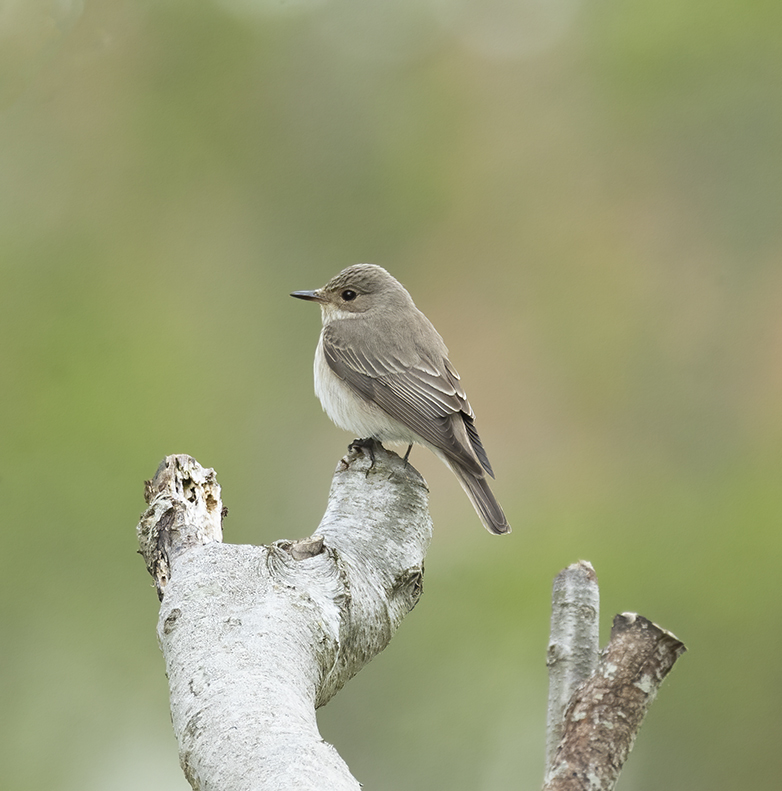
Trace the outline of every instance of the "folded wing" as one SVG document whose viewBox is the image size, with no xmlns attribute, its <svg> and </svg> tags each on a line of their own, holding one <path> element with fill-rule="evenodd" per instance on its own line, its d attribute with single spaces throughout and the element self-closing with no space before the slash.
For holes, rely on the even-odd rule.
<svg viewBox="0 0 782 791">
<path fill-rule="evenodd" d="M 350 345 L 340 341 L 340 322 L 333 322 L 323 330 L 323 348 L 326 360 L 332 371 L 359 394 L 374 402 L 390 416 L 410 429 L 452 461 L 473 475 L 483 477 L 484 471 L 493 477 L 493 471 L 474 425 L 474 415 L 456 371 L 444 355 L 434 358 L 423 354 L 412 344 L 405 345 L 405 357 L 386 354 L 382 356 L 369 352 L 367 343 L 351 338 Z"/>
</svg>

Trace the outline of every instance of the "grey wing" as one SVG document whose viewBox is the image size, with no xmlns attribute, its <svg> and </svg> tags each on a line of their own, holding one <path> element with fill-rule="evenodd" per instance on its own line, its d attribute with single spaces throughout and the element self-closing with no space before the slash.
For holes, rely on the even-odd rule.
<svg viewBox="0 0 782 791">
<path fill-rule="evenodd" d="M 326 327 L 323 332 L 323 348 L 326 360 L 332 371 L 357 392 L 374 402 L 390 416 L 412 430 L 428 443 L 437 448 L 460 465 L 478 475 L 482 475 L 484 470 L 493 477 L 493 471 L 474 425 L 474 415 L 460 382 L 458 374 L 446 358 L 436 362 L 415 354 L 404 360 L 369 353 L 364 344 L 353 342 L 349 346 L 340 342 L 339 333 L 332 327 Z"/>
</svg>

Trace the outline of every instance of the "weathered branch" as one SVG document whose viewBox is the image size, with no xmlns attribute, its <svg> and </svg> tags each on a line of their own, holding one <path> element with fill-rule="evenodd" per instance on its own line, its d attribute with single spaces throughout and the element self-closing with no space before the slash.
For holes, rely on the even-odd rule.
<svg viewBox="0 0 782 791">
<path fill-rule="evenodd" d="M 648 709 L 664 679 L 678 658 L 687 649 L 674 635 L 633 612 L 615 616 L 610 641 L 600 658 L 597 668 L 572 697 L 564 717 L 561 740 L 552 763 L 548 767 L 544 791 L 610 791 L 615 785 Z"/>
<path fill-rule="evenodd" d="M 194 790 L 235 791 L 266 789 L 352 790 L 360 788 L 337 752 L 318 735 L 315 712 L 388 643 L 397 627 L 421 596 L 424 556 L 432 534 L 426 486 L 419 474 L 395 455 L 375 444 L 373 463 L 360 447 L 352 449 L 335 471 L 326 513 L 315 535 L 300 541 L 280 540 L 268 546 L 222 545 L 220 490 L 212 470 L 205 470 L 188 456 L 168 456 L 147 488 L 148 509 L 138 527 L 140 548 L 162 598 L 158 634 L 169 678 L 172 718 L 184 771 Z"/>
</svg>

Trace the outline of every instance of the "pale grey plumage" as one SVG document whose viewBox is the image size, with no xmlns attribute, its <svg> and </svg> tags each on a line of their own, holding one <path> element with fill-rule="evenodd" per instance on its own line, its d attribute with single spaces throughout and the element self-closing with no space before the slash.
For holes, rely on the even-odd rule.
<svg viewBox="0 0 782 791">
<path fill-rule="evenodd" d="M 493 533 L 509 533 L 510 527 L 484 476 L 494 474 L 474 425 L 474 414 L 442 339 L 426 316 L 417 309 L 405 288 L 382 267 L 362 263 L 343 270 L 320 290 L 292 293 L 295 297 L 320 302 L 323 315 L 323 326 L 315 360 L 315 388 L 326 413 L 342 428 L 382 441 L 416 443 L 427 446 L 441 458 L 456 475 L 486 527 Z"/>
</svg>

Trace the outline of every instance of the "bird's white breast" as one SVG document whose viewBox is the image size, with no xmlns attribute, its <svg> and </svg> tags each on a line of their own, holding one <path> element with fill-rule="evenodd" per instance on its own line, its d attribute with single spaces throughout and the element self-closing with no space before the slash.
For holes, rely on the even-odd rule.
<svg viewBox="0 0 782 791">
<path fill-rule="evenodd" d="M 387 415 L 384 411 L 355 392 L 331 370 L 324 355 L 322 334 L 316 350 L 314 365 L 314 376 L 315 392 L 325 412 L 335 424 L 359 438 L 374 438 L 385 442 L 421 443 L 420 439 L 404 425 Z"/>
</svg>

